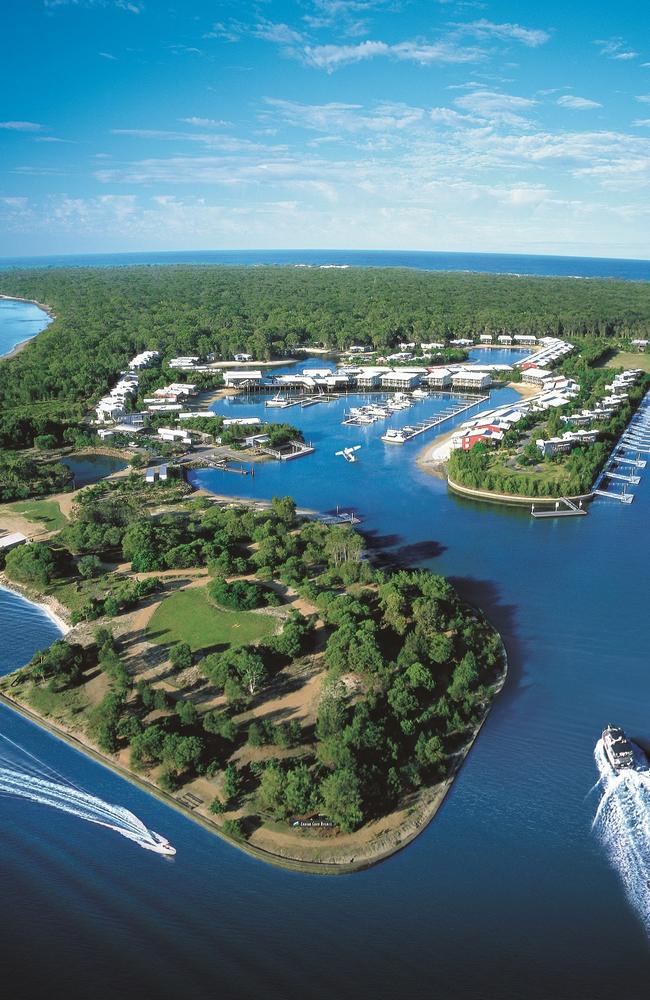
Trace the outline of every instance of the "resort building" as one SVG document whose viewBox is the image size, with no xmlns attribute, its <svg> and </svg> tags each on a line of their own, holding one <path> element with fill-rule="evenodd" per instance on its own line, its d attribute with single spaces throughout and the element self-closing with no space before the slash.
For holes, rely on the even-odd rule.
<svg viewBox="0 0 650 1000">
<path fill-rule="evenodd" d="M 172 443 L 179 442 L 187 445 L 191 444 L 191 438 L 186 430 L 164 427 L 159 428 L 157 433 L 161 440 Z"/>
<path fill-rule="evenodd" d="M 382 388 L 403 390 L 412 389 L 420 385 L 422 378 L 422 373 L 420 372 L 399 369 L 382 374 L 380 380 Z M 359 383 L 357 378 L 357 385 Z"/>
<path fill-rule="evenodd" d="M 505 345 L 511 345 L 513 341 L 513 337 L 509 335 L 499 335 L 497 339 L 500 344 Z"/>
<path fill-rule="evenodd" d="M 481 343 L 487 344 L 492 343 L 493 339 L 493 334 L 481 334 L 479 337 L 480 344 Z"/>
<path fill-rule="evenodd" d="M 430 369 L 424 379 L 430 388 L 439 389 L 447 389 L 451 387 L 452 381 L 452 374 L 451 369 L 444 367 Z"/>
<path fill-rule="evenodd" d="M 640 339 L 638 338 L 631 341 L 632 346 L 640 350 L 645 350 L 648 346 L 650 344 L 650 340 L 646 339 Z"/>
<path fill-rule="evenodd" d="M 241 371 L 233 370 L 224 372 L 224 383 L 226 387 L 242 389 L 254 387 L 260 387 L 265 379 L 261 370 L 245 370 Z"/>
<path fill-rule="evenodd" d="M 492 381 L 490 374 L 488 372 L 475 370 L 467 368 L 452 373 L 452 385 L 454 389 L 463 389 L 473 391 L 480 391 L 488 389 L 491 385 Z"/>
<path fill-rule="evenodd" d="M 193 369 L 199 361 L 199 356 L 182 356 L 180 357 L 172 358 L 167 365 L 170 369 Z"/>
<path fill-rule="evenodd" d="M 386 368 L 376 368 L 367 368 L 361 369 L 355 377 L 356 387 L 360 389 L 367 390 L 375 389 L 380 387 L 383 375 L 388 374 Z"/>
<path fill-rule="evenodd" d="M 159 357 L 159 352 L 154 350 L 155 351 L 145 351 L 135 356 L 129 363 L 129 368 L 134 371 L 148 367 L 154 363 Z"/>
<path fill-rule="evenodd" d="M 594 443 L 598 437 L 598 432 L 594 430 L 579 430 L 574 432 L 568 431 L 563 433 L 562 437 L 556 437 L 546 440 L 538 439 L 536 443 L 543 457 L 569 452 L 578 445 Z"/>
<path fill-rule="evenodd" d="M 0 552 L 4 554 L 21 545 L 26 543 L 27 539 L 25 535 L 19 532 L 14 532 L 10 533 L 6 533 L 0 536 Z"/>
<path fill-rule="evenodd" d="M 537 342 L 537 337 L 533 335 L 519 334 L 521 335 L 514 335 L 514 341 L 518 344 L 524 346 L 535 345 Z"/>
<path fill-rule="evenodd" d="M 495 446 L 503 440 L 504 434 L 503 430 L 495 424 L 483 424 L 475 427 L 470 430 L 460 438 L 459 447 L 465 451 L 470 451 L 474 446 L 480 442 L 491 446 Z"/>
<path fill-rule="evenodd" d="M 522 381 L 525 382 L 542 387 L 549 380 L 553 378 L 552 371 L 535 366 L 532 366 L 522 370 Z"/>
</svg>

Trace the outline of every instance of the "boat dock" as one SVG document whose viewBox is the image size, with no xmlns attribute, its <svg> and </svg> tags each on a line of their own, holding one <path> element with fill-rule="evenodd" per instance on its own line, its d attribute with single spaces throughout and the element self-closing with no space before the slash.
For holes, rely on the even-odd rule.
<svg viewBox="0 0 650 1000">
<path fill-rule="evenodd" d="M 474 397 L 469 403 L 466 396 L 461 404 L 449 407 L 441 414 L 413 425 L 407 425 L 402 428 L 388 429 L 381 439 L 384 443 L 397 444 L 403 444 L 422 434 L 438 427 L 462 413 L 491 399 L 487 396 Z"/>
<path fill-rule="evenodd" d="M 639 456 L 650 454 L 650 391 L 644 397 L 625 430 L 616 444 L 605 466 L 597 478 L 592 489 L 593 495 L 618 501 L 630 505 L 634 499 L 634 493 L 628 491 L 628 486 L 638 486 L 643 478 L 633 470 L 644 470 L 648 462 Z M 617 483 L 623 483 L 623 491 L 615 489 Z"/>
<path fill-rule="evenodd" d="M 568 498 L 563 497 L 556 501 L 552 509 L 536 509 L 535 503 L 531 507 L 531 516 L 536 518 L 583 516 L 587 515 L 587 510 L 583 506 L 582 500 L 580 500 L 578 505 Z"/>
</svg>

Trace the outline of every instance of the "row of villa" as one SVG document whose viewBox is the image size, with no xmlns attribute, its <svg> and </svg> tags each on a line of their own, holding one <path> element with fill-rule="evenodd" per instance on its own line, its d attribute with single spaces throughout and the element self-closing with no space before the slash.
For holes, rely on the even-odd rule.
<svg viewBox="0 0 650 1000">
<path fill-rule="evenodd" d="M 406 391 L 423 386 L 433 389 L 452 391 L 483 391 L 493 383 L 489 370 L 483 368 L 453 366 L 447 367 L 392 368 L 385 366 L 367 367 L 344 367 L 334 371 L 327 369 L 305 369 L 300 373 L 285 375 L 268 375 L 259 370 L 231 370 L 224 373 L 225 387 L 245 391 L 272 391 L 295 390 L 307 393 L 319 392 L 324 393 L 380 390 L 384 389 Z"/>
<path fill-rule="evenodd" d="M 492 446 L 500 444 L 506 432 L 514 426 L 529 413 L 540 412 L 567 405 L 578 394 L 580 387 L 576 381 L 569 378 L 555 377 L 551 383 L 548 379 L 542 380 L 543 391 L 529 398 L 482 413 L 461 425 L 451 440 L 451 447 L 468 451 L 480 442 Z M 584 410 L 561 418 L 565 423 L 578 426 L 577 430 L 566 430 L 562 435 L 548 440 L 539 439 L 535 442 L 542 456 L 553 455 L 569 451 L 578 445 L 594 443 L 600 434 L 596 428 L 579 426 L 609 419 L 628 399 L 627 389 L 637 382 L 642 373 L 641 369 L 627 371 L 615 376 L 612 382 L 604 388 L 608 394 L 596 403 L 592 410 Z"/>
</svg>

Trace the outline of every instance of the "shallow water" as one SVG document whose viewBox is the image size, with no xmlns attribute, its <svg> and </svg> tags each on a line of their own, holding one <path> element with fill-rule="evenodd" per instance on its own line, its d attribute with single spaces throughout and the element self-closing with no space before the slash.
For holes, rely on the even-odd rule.
<svg viewBox="0 0 650 1000">
<path fill-rule="evenodd" d="M 48 326 L 51 318 L 44 311 L 34 304 L 10 299 L 0 299 L 0 358 L 9 353 L 19 344 L 35 336 Z"/>
<path fill-rule="evenodd" d="M 95 483 L 109 475 L 126 468 L 128 463 L 116 457 L 105 455 L 85 455 L 77 457 L 61 459 L 62 463 L 71 470 L 74 476 L 74 485 L 75 489 Z"/>
</svg>

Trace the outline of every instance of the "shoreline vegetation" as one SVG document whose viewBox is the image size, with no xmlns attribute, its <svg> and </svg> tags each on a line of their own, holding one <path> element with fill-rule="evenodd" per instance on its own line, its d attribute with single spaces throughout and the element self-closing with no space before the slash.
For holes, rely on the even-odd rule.
<svg viewBox="0 0 650 1000">
<path fill-rule="evenodd" d="M 85 556 L 78 554 L 66 570 L 65 543 L 78 552 L 88 544 L 85 526 L 111 500 L 123 511 L 140 478 L 134 475 L 80 491 L 67 529 L 7 556 L 8 587 L 51 610 L 64 600 L 73 629 L 28 665 L 0 680 L 3 699 L 66 738 L 255 856 L 301 871 L 332 873 L 364 869 L 401 849 L 431 821 L 472 745 L 506 676 L 507 663 L 501 639 L 480 613 L 462 603 L 445 579 L 423 571 L 375 570 L 363 557 L 364 541 L 351 527 L 328 527 L 296 518 L 294 505 L 286 499 L 272 501 L 269 509 L 222 507 L 203 498 L 185 497 L 185 513 L 161 524 L 140 507 L 121 544 L 128 562 L 85 582 L 79 577 Z M 181 552 L 171 536 L 183 529 L 210 546 L 214 527 L 233 535 L 229 556 L 219 543 L 209 551 L 229 563 L 226 576 L 184 557 L 185 569 L 173 569 L 163 551 L 154 557 L 148 520 L 166 552 Z M 261 640 L 241 647 L 238 632 L 216 649 L 200 624 L 190 636 L 188 622 L 199 621 L 185 602 L 182 615 L 170 610 L 182 595 L 198 599 L 223 633 L 259 615 L 272 615 L 273 635 L 265 623 Z M 164 633 L 159 631 L 160 608 L 166 609 Z M 162 490 L 150 507 L 161 509 Z M 304 825 L 295 830 L 292 816 Z"/>
</svg>

